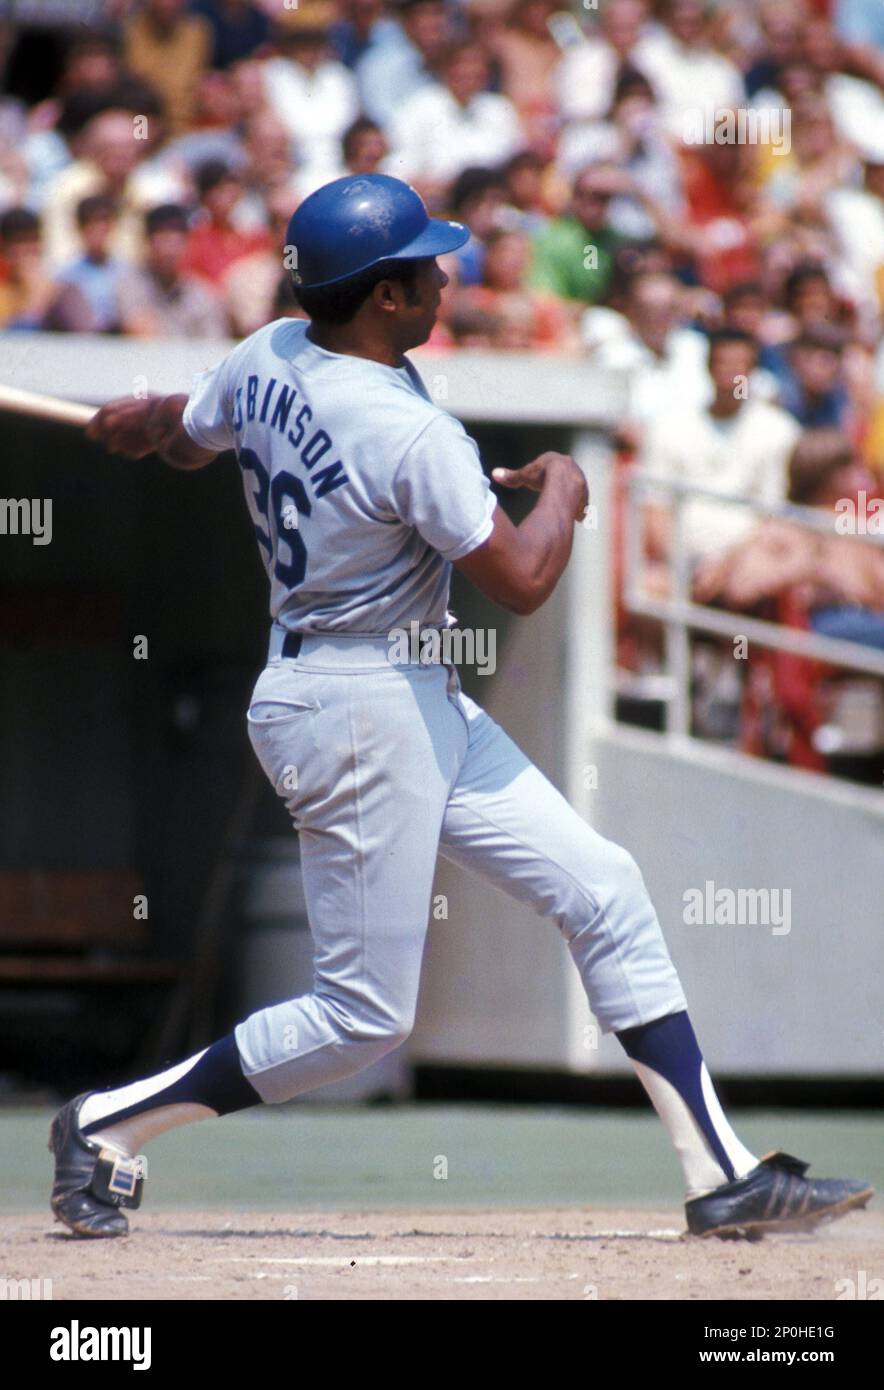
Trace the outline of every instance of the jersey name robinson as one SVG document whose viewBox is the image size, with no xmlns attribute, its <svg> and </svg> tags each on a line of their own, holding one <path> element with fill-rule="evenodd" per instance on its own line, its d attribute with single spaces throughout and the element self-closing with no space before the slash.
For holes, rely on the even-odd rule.
<svg viewBox="0 0 884 1390">
<path fill-rule="evenodd" d="M 385 635 L 414 621 L 427 626 L 446 626 L 451 565 L 489 537 L 496 500 L 481 467 L 477 447 L 459 422 L 432 401 L 412 363 L 398 368 L 320 348 L 307 336 L 307 320 L 281 319 L 259 330 L 198 379 L 183 416 L 185 430 L 198 445 L 218 451 L 234 449 L 239 459 L 247 504 L 271 588 L 270 608 L 274 621 L 289 631 L 321 631 Z"/>
</svg>

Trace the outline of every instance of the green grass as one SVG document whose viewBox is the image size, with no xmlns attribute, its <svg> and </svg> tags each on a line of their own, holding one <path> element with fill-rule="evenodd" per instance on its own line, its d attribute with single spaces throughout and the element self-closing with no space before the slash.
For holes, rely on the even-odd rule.
<svg viewBox="0 0 884 1390">
<path fill-rule="evenodd" d="M 238 1209 L 557 1206 L 594 1205 L 673 1205 L 682 1201 L 680 1173 L 663 1128 L 652 1114 L 538 1107 L 429 1105 L 373 1108 L 328 1108 L 302 1104 L 239 1114 L 171 1132 L 148 1146 L 148 1197 L 163 1207 L 222 1207 Z M 863 1176 L 884 1190 L 884 1119 L 867 1113 L 773 1112 L 737 1112 L 734 1121 L 739 1135 L 758 1155 L 777 1147 L 812 1161 L 815 1174 Z M 46 1137 L 51 1110 L 0 1110 L 0 1210 L 31 1209 L 45 1207 L 51 1170 Z M 433 1177 L 440 1155 L 448 1162 L 447 1180 Z"/>
</svg>

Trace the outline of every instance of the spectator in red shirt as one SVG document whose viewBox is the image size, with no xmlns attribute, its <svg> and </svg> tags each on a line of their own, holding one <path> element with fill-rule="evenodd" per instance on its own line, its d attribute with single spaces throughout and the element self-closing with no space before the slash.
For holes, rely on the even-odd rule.
<svg viewBox="0 0 884 1390">
<path fill-rule="evenodd" d="M 236 225 L 233 216 L 242 192 L 240 179 L 225 163 L 213 160 L 205 163 L 197 170 L 196 181 L 201 207 L 199 220 L 191 231 L 183 269 L 216 286 L 220 285 L 226 271 L 236 261 L 267 246 L 268 236 L 265 230 L 242 231 Z"/>
<path fill-rule="evenodd" d="M 763 212 L 751 177 L 756 148 L 734 144 L 707 144 L 693 147 L 686 146 L 679 151 L 687 209 L 686 226 L 686 244 L 692 254 L 702 283 L 719 294 L 741 281 L 754 279 L 759 271 L 758 245 L 765 236 L 778 229 L 779 213 Z"/>
</svg>

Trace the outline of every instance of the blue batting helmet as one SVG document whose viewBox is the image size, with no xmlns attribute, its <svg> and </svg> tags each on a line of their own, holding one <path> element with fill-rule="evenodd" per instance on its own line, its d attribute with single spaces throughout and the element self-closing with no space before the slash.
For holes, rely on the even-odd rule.
<svg viewBox="0 0 884 1390">
<path fill-rule="evenodd" d="M 319 188 L 302 202 L 291 219 L 287 231 L 287 246 L 295 249 L 295 263 L 292 274 L 296 287 L 319 288 L 343 282 L 384 261 L 429 258 L 456 249 L 467 241 L 471 232 L 459 222 L 430 218 L 422 199 L 412 187 L 396 178 L 380 174 L 348 175 Z"/>
</svg>

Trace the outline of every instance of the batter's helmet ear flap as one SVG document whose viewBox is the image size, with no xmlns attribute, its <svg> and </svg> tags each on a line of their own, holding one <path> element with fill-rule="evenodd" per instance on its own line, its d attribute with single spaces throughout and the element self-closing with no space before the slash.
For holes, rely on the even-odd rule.
<svg viewBox="0 0 884 1390">
<path fill-rule="evenodd" d="M 470 232 L 462 223 L 430 218 L 422 199 L 408 184 L 384 174 L 349 175 L 319 188 L 301 203 L 288 225 L 286 253 L 295 289 L 319 289 L 350 279 L 386 261 L 428 259 L 456 249 L 468 240 Z"/>
</svg>

